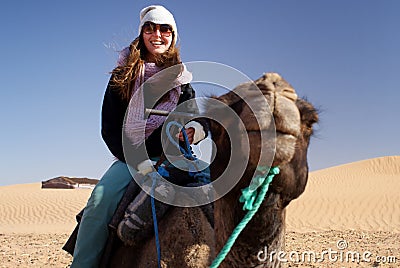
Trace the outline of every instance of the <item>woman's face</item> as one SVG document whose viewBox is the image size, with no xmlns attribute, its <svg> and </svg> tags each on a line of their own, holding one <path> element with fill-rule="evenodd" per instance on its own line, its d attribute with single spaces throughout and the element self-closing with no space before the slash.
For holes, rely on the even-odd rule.
<svg viewBox="0 0 400 268">
<path fill-rule="evenodd" d="M 166 24 L 155 24 L 150 22 L 146 22 L 143 26 L 142 30 L 144 43 L 147 49 L 150 54 L 148 60 L 151 60 L 155 55 L 164 53 L 168 50 L 172 43 L 173 37 L 172 31 L 172 27 Z"/>
</svg>

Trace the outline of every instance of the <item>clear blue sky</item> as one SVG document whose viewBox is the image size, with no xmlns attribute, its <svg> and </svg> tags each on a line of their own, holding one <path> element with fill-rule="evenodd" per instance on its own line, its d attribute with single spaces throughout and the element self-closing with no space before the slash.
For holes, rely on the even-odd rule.
<svg viewBox="0 0 400 268">
<path fill-rule="evenodd" d="M 269 71 L 279 72 L 294 86 L 300 96 L 305 96 L 322 110 L 320 126 L 310 148 L 309 159 L 311 171 L 350 162 L 375 157 L 400 154 L 399 96 L 400 56 L 400 1 L 392 0 L 373 1 L 363 0 L 347 1 L 294 0 L 278 1 L 160 1 L 156 2 L 119 0 L 111 1 L 51 0 L 15 0 L 4 2 L 0 10 L 0 76 L 1 80 L 0 103 L 0 185 L 36 182 L 60 175 L 99 178 L 112 162 L 113 158 L 102 141 L 100 134 L 100 113 L 103 94 L 117 56 L 116 50 L 123 48 L 137 35 L 139 10 L 153 3 L 165 5 L 175 15 L 181 40 L 181 53 L 184 61 L 212 61 L 232 66 L 254 79 Z"/>
</svg>

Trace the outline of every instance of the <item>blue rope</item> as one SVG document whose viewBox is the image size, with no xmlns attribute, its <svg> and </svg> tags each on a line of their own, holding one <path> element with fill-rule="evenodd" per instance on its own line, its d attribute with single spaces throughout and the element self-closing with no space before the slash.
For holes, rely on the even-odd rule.
<svg viewBox="0 0 400 268">
<path fill-rule="evenodd" d="M 178 128 L 182 130 L 185 127 L 179 123 L 175 121 L 170 121 L 167 125 L 166 130 L 167 136 L 172 144 L 173 144 L 178 148 L 179 148 L 186 158 L 190 160 L 196 160 L 196 157 L 192 154 L 190 145 L 188 137 L 186 131 L 182 131 L 184 138 L 186 148 L 184 148 L 178 143 L 175 140 L 172 136 L 170 132 L 170 128 L 174 125 L 178 127 Z"/>
<path fill-rule="evenodd" d="M 155 204 L 154 195 L 155 188 L 157 181 L 157 176 L 155 176 L 154 174 L 151 176 L 153 181 L 152 183 L 151 194 L 151 199 L 152 215 L 154 224 L 155 240 L 157 253 L 158 267 L 159 268 L 161 268 L 161 247 L 159 239 L 158 225 L 157 220 Z"/>
<path fill-rule="evenodd" d="M 257 166 L 256 170 L 259 174 L 254 176 L 251 181 L 249 187 L 242 189 L 242 194 L 239 200 L 243 205 L 243 210 L 247 210 L 249 211 L 253 209 L 255 200 L 256 200 L 257 196 L 257 192 L 258 188 L 262 186 L 265 180 L 266 179 L 271 181 L 266 182 L 269 184 L 272 180 L 273 176 L 271 177 L 271 171 L 274 175 L 275 173 L 273 172 L 278 172 L 279 174 L 279 170 L 275 171 L 273 167 L 271 170 L 268 166 Z M 268 173 L 267 177 L 264 175 Z"/>
<path fill-rule="evenodd" d="M 157 177 L 158 175 L 150 173 L 149 175 L 151 176 L 153 180 L 151 192 L 151 199 L 152 215 L 154 224 L 155 240 L 157 252 L 157 259 L 158 267 L 161 268 L 161 244 L 160 246 L 158 227 L 156 212 L 154 196 L 154 192 L 157 181 Z M 186 131 L 182 131 L 184 138 L 186 148 L 184 148 L 171 137 L 170 128 L 174 125 L 181 129 L 185 128 L 182 125 L 175 121 L 170 121 L 167 125 L 166 133 L 171 143 L 178 147 L 187 159 L 192 160 L 197 160 L 197 158 L 192 154 L 189 140 Z M 204 174 L 195 174 L 194 176 L 200 181 L 204 182 L 209 183 L 209 177 Z M 164 168 L 161 165 L 158 169 L 158 173 L 162 176 L 168 177 L 169 175 L 168 171 Z"/>
<path fill-rule="evenodd" d="M 180 150 L 184 155 L 184 157 L 190 160 L 194 161 L 198 160 L 196 156 L 192 153 L 190 144 L 186 131 L 182 131 L 184 137 L 185 147 L 184 149 L 180 144 L 176 142 L 174 138 L 172 137 L 170 129 L 173 125 L 177 127 L 182 130 L 184 129 L 184 126 L 179 123 L 175 121 L 170 121 L 167 125 L 166 130 L 167 136 L 172 144 L 173 144 L 180 149 Z M 205 172 L 201 172 L 189 171 L 189 175 L 193 177 L 199 182 L 205 184 L 207 184 L 211 182 L 209 174 Z M 194 163 L 191 165 L 195 168 L 193 169 L 196 170 L 197 169 Z"/>
<path fill-rule="evenodd" d="M 241 202 L 247 202 L 248 200 L 252 200 L 248 205 L 243 207 L 244 210 L 249 210 L 244 217 L 240 223 L 236 226 L 228 240 L 224 246 L 221 250 L 216 258 L 211 265 L 210 268 L 217 268 L 225 258 L 231 249 L 236 240 L 242 231 L 258 210 L 260 206 L 264 199 L 269 187 L 269 185 L 276 174 L 279 174 L 279 167 L 272 167 L 269 171 L 267 176 L 256 176 L 254 180 L 251 181 L 250 186 L 242 190 Z M 247 194 L 243 195 L 243 192 L 248 192 L 249 188 L 251 190 L 251 194 Z M 258 171 L 265 170 L 265 167 L 256 168 Z M 257 193 L 257 188 L 262 187 L 258 195 Z M 256 198 L 252 198 L 254 197 L 253 193 L 255 193 Z"/>
</svg>

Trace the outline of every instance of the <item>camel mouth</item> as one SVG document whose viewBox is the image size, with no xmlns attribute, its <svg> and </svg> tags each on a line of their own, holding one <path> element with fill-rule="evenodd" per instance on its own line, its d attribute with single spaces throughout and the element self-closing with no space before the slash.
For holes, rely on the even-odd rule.
<svg viewBox="0 0 400 268">
<path fill-rule="evenodd" d="M 276 130 L 275 133 L 275 138 L 278 137 L 288 137 L 297 138 L 298 136 L 298 134 L 294 132 L 284 131 Z M 263 130 L 247 130 L 248 135 L 249 134 L 252 134 L 257 133 L 265 131 Z M 271 132 L 269 130 L 265 130 L 267 132 Z M 269 134 L 268 137 L 270 136 Z"/>
<path fill-rule="evenodd" d="M 293 132 L 291 132 L 285 131 L 287 132 L 277 130 L 276 133 L 277 138 L 278 136 L 282 137 L 282 136 L 286 137 L 290 137 L 288 136 L 295 138 L 299 137 L 298 136 L 298 134 Z"/>
<path fill-rule="evenodd" d="M 284 131 L 276 130 L 275 132 L 269 131 L 260 131 L 253 130 L 247 131 L 250 140 L 260 139 L 259 145 L 254 148 L 255 152 L 259 151 L 261 153 L 259 161 L 265 164 L 269 163 L 272 166 L 279 166 L 291 160 L 295 152 L 296 144 L 295 146 L 298 136 L 296 133 Z M 262 135 L 261 132 L 265 132 Z"/>
</svg>

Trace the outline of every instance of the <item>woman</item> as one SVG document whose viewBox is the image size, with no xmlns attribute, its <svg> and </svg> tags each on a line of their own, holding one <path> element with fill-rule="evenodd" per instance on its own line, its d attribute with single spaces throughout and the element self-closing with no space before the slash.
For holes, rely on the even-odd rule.
<svg viewBox="0 0 400 268">
<path fill-rule="evenodd" d="M 182 66 L 179 54 L 179 50 L 176 46 L 177 38 L 177 27 L 173 16 L 168 10 L 161 6 L 150 6 L 143 9 L 140 14 L 139 36 L 130 44 L 129 48 L 123 50 L 118 61 L 118 66 L 114 69 L 105 93 L 102 109 L 102 136 L 110 151 L 117 159 L 103 176 L 93 191 L 85 209 L 79 229 L 74 252 L 74 257 L 71 267 L 98 267 L 99 263 L 108 235 L 108 224 L 128 185 L 137 171 L 148 168 L 148 159 L 160 156 L 162 152 L 161 139 L 161 130 L 165 117 L 159 116 L 150 116 L 146 121 L 144 117 L 144 109 L 150 106 L 159 109 L 173 110 L 177 105 L 195 97 L 195 93 L 189 83 L 191 76 L 184 68 L 179 67 L 180 72 L 173 71 L 165 74 L 168 86 L 172 81 L 175 87 L 167 90 L 163 96 L 159 98 L 160 93 L 157 86 L 142 86 L 144 82 L 157 73 L 172 66 Z M 206 125 L 191 121 L 184 127 L 190 143 L 196 143 L 205 138 L 207 132 Z M 138 226 L 138 233 L 147 224 L 139 221 Z M 135 212 L 142 220 L 146 218 Z M 182 132 L 178 138 L 183 139 Z"/>
</svg>

